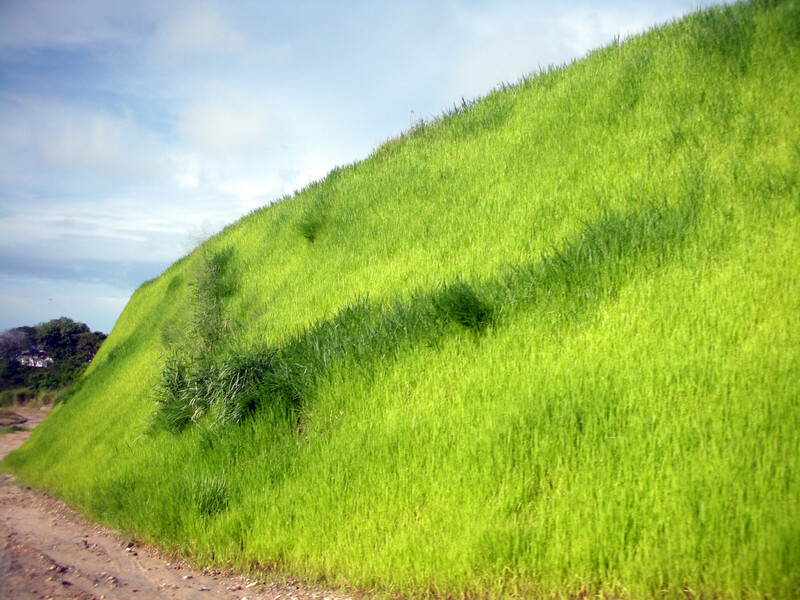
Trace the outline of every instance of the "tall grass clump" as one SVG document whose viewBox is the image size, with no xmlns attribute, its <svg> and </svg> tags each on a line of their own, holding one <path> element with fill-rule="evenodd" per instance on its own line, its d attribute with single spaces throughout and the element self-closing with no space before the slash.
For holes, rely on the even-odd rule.
<svg viewBox="0 0 800 600">
<path fill-rule="evenodd" d="M 192 287 L 191 304 L 191 319 L 188 331 L 171 342 L 154 393 L 157 408 L 153 416 L 153 426 L 175 433 L 181 432 L 190 424 L 207 416 L 215 424 L 223 426 L 237 423 L 250 414 L 258 403 L 263 383 L 271 364 L 269 355 L 261 351 L 251 352 L 236 348 L 232 323 L 225 305 L 227 300 L 237 289 L 236 275 L 232 266 L 233 248 L 229 247 L 212 253 L 204 253 Z"/>
<path fill-rule="evenodd" d="M 545 69 L 453 109 L 381 145 L 373 154 L 236 223 L 136 291 L 110 336 L 66 402 L 60 403 L 21 449 L 2 464 L 25 481 L 72 502 L 99 520 L 200 564 L 282 575 L 389 597 L 794 599 L 800 586 L 800 327 L 800 84 L 800 1 L 752 1 L 704 10 L 629 40 L 617 40 L 569 66 Z"/>
</svg>

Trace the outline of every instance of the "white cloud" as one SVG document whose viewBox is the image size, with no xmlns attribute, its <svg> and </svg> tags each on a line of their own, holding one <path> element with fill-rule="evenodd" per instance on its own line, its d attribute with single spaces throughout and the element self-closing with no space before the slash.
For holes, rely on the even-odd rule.
<svg viewBox="0 0 800 600">
<path fill-rule="evenodd" d="M 253 101 L 248 102 L 236 101 L 208 100 L 192 104 L 181 112 L 178 122 L 177 129 L 181 139 L 190 149 L 214 156 L 245 153 L 268 142 L 275 129 L 265 107 Z"/>
<path fill-rule="evenodd" d="M 240 51 L 246 41 L 242 34 L 231 27 L 220 14 L 207 7 L 188 4 L 180 7 L 180 11 L 173 14 L 160 25 L 156 37 L 156 44 L 162 47 L 179 53 L 194 54 L 205 54 L 209 52 L 232 53 Z"/>
<path fill-rule="evenodd" d="M 169 260 L 174 247 L 163 247 L 163 239 L 183 234 L 186 226 L 182 221 L 185 209 L 161 202 L 126 200 L 118 200 L 104 203 L 54 202 L 38 207 L 9 207 L 0 222 L 0 250 L 28 249 L 30 258 L 53 256 L 53 248 L 58 248 L 58 259 L 63 260 L 75 260 L 92 259 L 140 261 Z"/>
<path fill-rule="evenodd" d="M 182 188 L 194 189 L 199 187 L 201 183 L 201 168 L 199 159 L 196 155 L 190 154 L 174 154 L 172 158 L 174 165 L 173 177 L 175 182 Z"/>
<path fill-rule="evenodd" d="M 136 123 L 129 110 L 120 115 L 113 114 L 103 109 L 91 110 L 78 107 L 50 104 L 38 104 L 24 117 L 29 120 L 32 142 L 44 167 L 69 170 L 86 171 L 103 177 L 116 178 L 152 177 L 164 174 L 164 161 L 165 149 L 156 136 Z"/>
</svg>

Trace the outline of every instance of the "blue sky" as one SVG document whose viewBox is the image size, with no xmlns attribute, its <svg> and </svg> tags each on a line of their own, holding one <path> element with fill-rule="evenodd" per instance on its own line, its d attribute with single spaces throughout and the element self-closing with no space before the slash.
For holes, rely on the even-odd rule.
<svg viewBox="0 0 800 600">
<path fill-rule="evenodd" d="M 143 282 L 154 277 L 206 237 L 254 209 L 274 201 L 324 176 L 334 167 L 363 159 L 383 142 L 404 132 L 416 118 L 433 118 L 457 102 L 485 95 L 501 82 L 513 82 L 542 66 L 564 64 L 620 36 L 632 35 L 715 2 L 676 0 L 630 2 L 612 1 L 525 2 L 453 0 L 437 2 L 219 1 L 0 0 L 0 330 L 67 316 L 109 333 L 132 292 Z"/>
</svg>

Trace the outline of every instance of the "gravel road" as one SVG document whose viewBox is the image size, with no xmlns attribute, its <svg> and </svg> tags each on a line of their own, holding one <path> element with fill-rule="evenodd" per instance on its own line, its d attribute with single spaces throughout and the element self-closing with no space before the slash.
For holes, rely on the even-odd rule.
<svg viewBox="0 0 800 600">
<path fill-rule="evenodd" d="M 87 521 L 66 505 L 38 491 L 18 484 L 12 476 L 0 473 L 0 600 L 91 599 L 147 600 L 151 599 L 252 600 L 342 600 L 349 597 L 339 593 L 312 588 L 293 581 L 276 583 L 234 574 L 196 571 L 182 561 L 161 555 L 155 550 Z M 0 458 L 20 446 L 46 415 L 45 411 L 14 409 L 24 430 L 0 435 Z"/>
</svg>

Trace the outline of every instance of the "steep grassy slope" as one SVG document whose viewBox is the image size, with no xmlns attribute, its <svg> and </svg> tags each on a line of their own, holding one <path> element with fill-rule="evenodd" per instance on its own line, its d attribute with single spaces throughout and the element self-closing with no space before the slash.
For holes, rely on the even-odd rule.
<svg viewBox="0 0 800 600">
<path fill-rule="evenodd" d="M 705 12 L 526 80 L 383 145 L 371 157 L 237 223 L 137 291 L 78 389 L 5 464 L 25 481 L 69 500 L 100 520 L 209 564 L 265 567 L 323 581 L 411 595 L 568 596 L 585 590 L 624 597 L 794 597 L 800 586 L 800 59 L 800 1 L 752 3 Z M 195 403 L 187 381 L 217 394 L 207 405 Z M 155 404 L 154 389 L 174 391 L 177 404 Z"/>
</svg>

